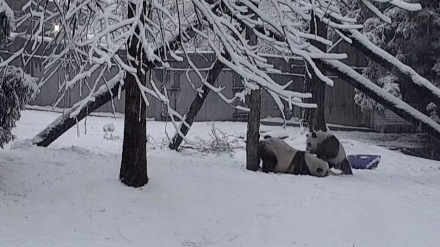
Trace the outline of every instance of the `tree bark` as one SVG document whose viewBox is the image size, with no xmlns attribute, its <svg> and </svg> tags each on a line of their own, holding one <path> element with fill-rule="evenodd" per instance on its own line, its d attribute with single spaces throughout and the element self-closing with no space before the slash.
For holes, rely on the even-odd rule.
<svg viewBox="0 0 440 247">
<path fill-rule="evenodd" d="M 247 127 L 246 146 L 246 170 L 256 171 L 260 168 L 259 164 L 260 162 L 258 154 L 258 147 L 260 136 L 260 116 L 261 100 L 260 89 L 256 90 L 252 90 L 250 95 L 246 96 L 248 97 L 247 102 L 249 102 L 250 107 L 250 111 L 248 117 Z"/>
<path fill-rule="evenodd" d="M 307 101 L 317 103 L 317 108 L 308 108 L 304 109 L 305 113 L 306 120 L 310 131 L 327 131 L 327 128 L 325 116 L 325 94 L 326 84 L 322 81 L 316 75 L 313 70 L 307 62 L 306 64 L 308 71 L 312 76 L 311 79 L 306 72 L 306 84 L 305 86 L 307 91 L 312 93 L 312 98 Z M 318 19 L 314 17 L 314 13 L 312 10 L 312 18 L 310 24 L 310 33 L 325 38 L 327 37 L 327 28 L 325 24 Z M 328 51 L 326 45 L 313 40 L 309 42 L 322 51 L 324 52 Z M 319 70 L 321 70 L 323 74 L 325 74 L 325 70 L 322 65 L 320 60 L 315 63 Z"/>
<path fill-rule="evenodd" d="M 258 148 L 260 136 L 260 122 L 261 100 L 261 88 L 256 90 L 252 90 L 250 94 L 246 96 L 249 103 L 250 109 L 248 116 L 247 124 L 246 147 L 246 170 L 257 171 L 260 167 L 260 161 L 258 153 Z M 246 26 L 245 33 L 246 37 L 249 41 L 249 45 L 255 46 L 257 43 L 257 37 L 250 28 Z M 253 18 L 254 20 L 256 16 L 254 14 Z M 258 5 L 255 6 L 258 7 Z"/>
<path fill-rule="evenodd" d="M 124 81 L 126 88 L 125 106 L 124 129 L 121 166 L 119 178 L 121 182 L 128 186 L 137 187 L 141 187 L 148 183 L 147 167 L 146 136 L 146 104 L 142 97 L 142 93 L 138 85 L 134 76 L 130 73 L 126 73 L 126 77 Z M 132 59 L 129 59 L 130 66 L 137 69 L 137 78 L 141 81 L 142 85 L 146 86 L 146 76 L 147 71 L 142 72 L 142 58 L 144 54 L 143 48 L 139 44 L 140 42 L 137 35 L 133 35 L 128 42 L 128 53 Z M 136 5 L 130 2 L 128 10 L 128 18 L 135 17 Z M 140 32 L 138 26 L 135 31 L 138 35 Z M 142 11 L 146 11 L 145 2 Z"/>
<path fill-rule="evenodd" d="M 205 85 L 202 86 L 203 94 L 196 93 L 196 94 L 192 102 L 188 111 L 185 115 L 184 119 L 186 123 L 190 126 L 192 126 L 194 120 L 201 108 L 205 100 L 210 92 L 210 88 Z M 213 86 L 218 76 L 224 67 L 224 64 L 217 60 L 212 68 L 208 71 L 207 82 Z M 184 138 L 176 132 L 171 143 L 169 145 L 169 149 L 177 150 L 182 142 Z M 189 127 L 182 123 L 179 128 L 181 132 L 185 137 L 189 130 Z M 229 57 L 227 53 L 227 59 Z"/>
<path fill-rule="evenodd" d="M 323 60 L 323 64 L 326 69 L 336 74 L 337 76 L 361 91 L 366 95 L 376 101 L 402 118 L 421 128 L 426 133 L 433 138 L 440 144 L 440 125 L 430 118 L 396 97 L 388 93 L 378 86 L 364 77 L 348 66 L 336 60 Z"/>
</svg>

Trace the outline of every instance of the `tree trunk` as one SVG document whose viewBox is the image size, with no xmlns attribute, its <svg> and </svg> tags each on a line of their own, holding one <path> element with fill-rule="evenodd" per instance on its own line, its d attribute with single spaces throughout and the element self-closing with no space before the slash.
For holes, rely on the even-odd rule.
<svg viewBox="0 0 440 247">
<path fill-rule="evenodd" d="M 140 187 L 148 183 L 147 171 L 146 134 L 146 105 L 141 95 L 141 93 L 133 75 L 127 73 L 125 84 L 127 88 L 126 92 L 125 105 L 124 132 L 122 152 L 122 158 L 119 179 L 120 177 L 121 182 L 129 186 Z M 143 85 L 144 83 L 147 80 L 143 80 Z"/>
<path fill-rule="evenodd" d="M 325 94 L 326 84 L 320 80 L 308 63 L 306 63 L 308 70 L 312 77 L 311 79 L 306 72 L 306 85 L 305 85 L 307 92 L 312 92 L 312 98 L 307 101 L 317 103 L 317 108 L 308 108 L 304 109 L 307 124 L 310 131 L 316 131 L 318 130 L 327 131 L 327 127 L 325 117 Z M 312 18 L 310 24 L 310 33 L 325 38 L 327 37 L 327 28 L 325 24 L 318 19 L 314 17 L 314 13 L 312 10 Z M 319 42 L 312 40 L 310 43 L 325 53 L 327 50 L 327 46 Z M 325 75 L 325 70 L 322 65 L 320 61 L 316 61 L 316 65 Z"/>
<path fill-rule="evenodd" d="M 142 97 L 140 88 L 137 84 L 135 77 L 131 73 L 126 73 L 126 77 L 124 81 L 126 88 L 124 125 L 124 133 L 122 151 L 122 158 L 119 178 L 124 185 L 135 187 L 141 187 L 148 183 L 147 167 L 146 136 L 146 104 Z M 146 76 L 147 71 L 142 72 L 142 61 L 141 56 L 144 55 L 143 48 L 139 44 L 139 40 L 136 35 L 133 35 L 128 42 L 128 52 L 131 58 L 137 61 L 129 60 L 130 67 L 137 68 L 137 76 L 143 85 L 146 86 Z M 128 18 L 134 17 L 136 5 L 130 2 L 128 10 Z M 135 33 L 139 34 L 140 30 L 136 27 Z"/>
<path fill-rule="evenodd" d="M 246 97 L 250 105 L 250 111 L 248 117 L 247 127 L 246 146 L 246 169 L 253 171 L 257 171 L 259 168 L 259 164 L 260 162 L 258 154 L 258 147 L 260 136 L 260 116 L 261 100 L 260 89 L 256 90 L 252 90 L 250 95 Z"/>
<path fill-rule="evenodd" d="M 260 168 L 260 161 L 258 153 L 258 148 L 260 136 L 260 119 L 261 97 L 261 89 L 257 90 L 252 90 L 250 95 L 246 96 L 249 103 L 250 109 L 248 116 L 247 124 L 246 147 L 246 170 L 256 171 Z M 257 37 L 250 28 L 246 27 L 245 31 L 246 37 L 249 41 L 249 45 L 253 46 L 257 44 Z"/>
<path fill-rule="evenodd" d="M 381 88 L 358 73 L 348 66 L 336 60 L 323 60 L 323 64 L 326 69 L 336 74 L 340 78 L 347 82 L 362 92 L 369 97 L 381 104 L 385 107 L 404 119 L 412 123 L 416 126 L 419 127 L 426 133 L 440 143 L 440 125 L 430 118 L 396 97 L 388 93 Z"/>
<path fill-rule="evenodd" d="M 342 32 L 352 39 L 352 46 L 363 53 L 368 58 L 387 69 L 397 77 L 399 78 L 399 83 L 411 90 L 417 90 L 432 102 L 440 106 L 440 89 L 435 86 L 430 82 L 416 73 L 412 68 L 402 63 L 396 58 L 380 48 L 376 46 L 368 40 L 357 30 L 346 30 Z"/>
<path fill-rule="evenodd" d="M 199 94 L 199 93 L 196 94 L 192 102 L 188 111 L 185 115 L 184 119 L 186 123 L 191 127 L 194 121 L 194 120 L 201 108 L 210 91 L 210 89 L 205 85 L 202 86 L 203 93 Z M 213 86 L 219 74 L 222 70 L 224 68 L 224 64 L 217 60 L 212 68 L 208 71 L 207 82 Z M 169 149 L 177 150 L 184 138 L 176 132 L 171 143 L 169 145 Z M 179 128 L 181 132 L 185 137 L 189 130 L 189 127 L 182 123 Z M 227 59 L 229 57 L 227 53 Z"/>
</svg>

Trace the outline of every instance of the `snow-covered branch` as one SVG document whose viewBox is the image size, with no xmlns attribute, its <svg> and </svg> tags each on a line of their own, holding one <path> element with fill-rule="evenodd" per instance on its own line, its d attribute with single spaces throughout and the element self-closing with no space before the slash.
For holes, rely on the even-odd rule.
<svg viewBox="0 0 440 247">
<path fill-rule="evenodd" d="M 309 33 L 300 22 L 309 22 L 313 18 L 318 18 L 341 35 L 343 30 L 353 30 L 362 27 L 355 19 L 344 16 L 339 9 L 338 0 L 331 1 L 317 0 L 313 1 L 299 0 L 270 0 L 269 4 L 274 13 L 268 15 L 267 10 L 257 7 L 252 0 L 233 1 L 229 0 L 216 1 L 200 0 L 169 1 L 149 0 L 104 0 L 58 1 L 48 2 L 36 0 L 29 0 L 23 9 L 28 20 L 20 22 L 26 31 L 17 35 L 27 37 L 25 48 L 19 51 L 17 56 L 28 57 L 23 61 L 28 62 L 39 50 L 47 57 L 43 60 L 44 76 L 39 83 L 40 87 L 60 70 L 69 72 L 61 79 L 59 101 L 69 89 L 79 86 L 88 90 L 78 109 L 94 99 L 95 92 L 108 80 L 104 75 L 112 68 L 116 68 L 118 78 L 123 78 L 128 72 L 136 78 L 146 104 L 148 94 L 168 105 L 168 100 L 165 92 L 150 79 L 145 86 L 141 82 L 153 65 L 170 66 L 167 62 L 169 56 L 178 61 L 186 60 L 191 68 L 200 79 L 202 84 L 217 94 L 222 99 L 230 105 L 239 100 L 244 101 L 248 91 L 264 87 L 281 107 L 283 99 L 289 106 L 314 107 L 316 105 L 303 103 L 303 99 L 310 98 L 310 94 L 288 90 L 270 77 L 268 73 L 278 71 L 243 37 L 243 30 L 251 29 L 260 40 L 271 45 L 279 54 L 300 56 L 309 64 L 319 79 L 332 86 L 334 82 L 321 72 L 315 64 L 314 60 L 335 60 L 348 58 L 346 54 L 319 53 L 309 50 L 311 40 L 330 46 L 334 44 L 329 39 Z M 228 99 L 222 92 L 223 86 L 215 87 L 208 83 L 187 52 L 185 44 L 195 36 L 204 41 L 211 51 L 215 53 L 217 60 L 241 76 L 245 90 Z M 134 38 L 138 40 L 137 55 L 123 56 L 127 50 L 127 44 Z M 397 0 L 385 2 L 409 10 L 417 10 L 418 6 Z M 175 53 L 176 46 L 172 47 L 169 42 L 179 36 L 184 55 Z M 370 6 L 372 2 L 385 3 L 379 0 L 362 0 L 365 5 Z M 168 113 L 182 119 L 173 109 L 169 108 Z M 128 16 L 128 7 L 133 8 L 133 15 Z M 164 47 L 161 53 L 154 52 L 160 47 Z M 192 84 L 194 90 L 200 90 L 196 85 Z"/>
<path fill-rule="evenodd" d="M 440 125 L 433 120 L 400 99 L 390 94 L 380 87 L 361 75 L 353 69 L 341 62 L 336 60 L 322 60 L 324 67 L 330 71 L 337 73 L 339 77 L 364 93 L 369 97 L 380 103 L 404 119 L 412 123 L 416 126 L 420 126 L 422 130 L 423 130 L 440 143 Z M 310 51 L 319 52 L 319 49 L 313 47 L 309 47 Z"/>
<path fill-rule="evenodd" d="M 15 126 L 15 122 L 19 120 L 21 116 L 20 112 L 24 110 L 26 104 L 33 100 L 38 90 L 36 82 L 36 79 L 24 73 L 23 69 L 10 66 L 0 69 L 0 140 L 0 148 L 3 148 L 3 145 L 14 139 L 11 131 Z"/>
<path fill-rule="evenodd" d="M 11 32 L 15 27 L 14 23 L 13 22 L 14 18 L 14 14 L 10 7 L 8 5 L 4 0 L 0 0 L 0 47 L 3 47 L 6 42 L 6 40 L 9 36 Z"/>
<path fill-rule="evenodd" d="M 370 41 L 362 34 L 356 30 L 351 30 L 346 32 L 347 36 L 349 36 L 352 40 L 352 45 L 356 47 L 371 59 L 386 68 L 398 77 L 401 81 L 401 83 L 405 83 L 412 86 L 417 88 L 426 94 L 425 95 L 433 100 L 435 104 L 440 105 L 440 89 L 434 85 L 429 81 L 420 75 L 410 67 L 404 64 L 395 57 L 375 45 Z"/>
</svg>

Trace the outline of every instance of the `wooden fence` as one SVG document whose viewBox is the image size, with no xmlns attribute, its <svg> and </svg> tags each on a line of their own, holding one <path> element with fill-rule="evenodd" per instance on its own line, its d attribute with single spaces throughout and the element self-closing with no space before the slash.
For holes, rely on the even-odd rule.
<svg viewBox="0 0 440 247">
<path fill-rule="evenodd" d="M 353 126 L 373 127 L 371 113 L 363 113 L 354 102 L 354 92 L 353 87 L 336 77 L 332 77 L 335 81 L 334 87 L 326 87 L 326 118 L 329 123 Z M 201 82 L 194 72 L 188 71 L 188 64 L 185 62 L 170 61 L 171 69 L 154 69 L 153 74 L 153 80 L 160 86 L 165 85 L 172 106 L 177 112 L 184 114 L 187 110 L 196 93 L 189 82 L 187 75 L 196 86 L 200 86 Z M 292 58 L 287 63 L 283 58 L 267 55 L 267 60 L 283 73 L 270 75 L 275 81 L 284 84 L 291 80 L 294 80 L 289 89 L 302 92 L 304 84 L 304 64 L 302 60 L 297 58 Z M 229 106 L 220 99 L 215 93 L 211 93 L 207 98 L 195 121 L 229 121 L 240 120 L 245 113 Z M 59 98 L 64 89 L 59 88 L 60 82 L 67 72 L 60 69 L 41 87 L 39 95 L 29 105 L 44 106 L 53 106 L 54 102 Z M 239 75 L 228 69 L 224 69 L 217 78 L 215 86 L 221 85 L 225 87 L 223 94 L 228 97 L 232 97 L 237 92 L 242 91 L 242 85 Z M 68 91 L 56 107 L 68 108 L 88 94 L 88 87 L 78 85 Z M 345 62 L 351 66 L 360 67 L 365 66 L 366 62 L 363 56 L 359 55 L 347 44 L 342 43 L 337 46 L 335 51 L 348 53 L 349 57 Z M 261 117 L 280 117 L 281 113 L 272 98 L 264 91 L 262 99 Z M 159 102 L 150 97 L 150 105 L 147 110 L 147 117 L 162 121 L 166 116 L 165 107 Z M 193 61 L 200 68 L 204 68 L 201 74 L 206 74 L 214 59 L 213 54 L 193 54 Z M 26 72 L 36 77 L 43 77 L 42 58 L 34 56 L 25 68 Z M 113 101 L 116 112 L 124 113 L 124 92 L 120 98 Z M 22 47 L 23 43 L 17 42 L 7 51 L 1 51 L 0 54 L 4 59 L 10 56 L 12 52 Z M 111 112 L 113 108 L 110 102 L 96 111 L 101 112 Z M 300 110 L 297 106 L 291 111 L 284 112 L 288 116 L 299 116 Z M 117 69 L 113 68 L 104 76 L 108 79 L 115 75 Z M 12 64 L 22 67 L 22 60 L 16 59 Z M 96 78 L 97 74 L 91 77 Z"/>
</svg>

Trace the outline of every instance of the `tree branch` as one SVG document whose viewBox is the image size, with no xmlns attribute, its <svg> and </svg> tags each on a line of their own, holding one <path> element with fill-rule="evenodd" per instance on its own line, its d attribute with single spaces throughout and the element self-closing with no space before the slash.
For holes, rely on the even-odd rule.
<svg viewBox="0 0 440 247">
<path fill-rule="evenodd" d="M 39 146 L 47 147 L 54 141 L 83 119 L 88 115 L 117 96 L 120 87 L 121 92 L 125 90 L 124 86 L 122 86 L 118 80 L 117 82 L 107 87 L 107 85 L 102 85 L 93 95 L 94 101 L 90 101 L 85 104 L 79 109 L 80 104 L 77 103 L 76 105 L 69 109 L 61 116 L 56 119 L 32 139 L 33 144 Z M 166 44 L 155 51 L 156 56 L 162 54 L 167 50 L 172 49 L 177 50 L 180 46 L 182 39 L 181 35 L 177 35 L 172 41 L 168 43 L 168 48 L 166 46 Z M 144 62 L 146 67 L 151 68 L 156 65 L 149 61 L 148 62 L 144 56 Z M 187 27 L 186 34 L 196 36 L 195 32 L 191 31 L 193 26 Z M 71 116 L 72 112 L 77 112 L 76 116 Z M 194 26 L 200 25 L 199 23 Z"/>
</svg>

